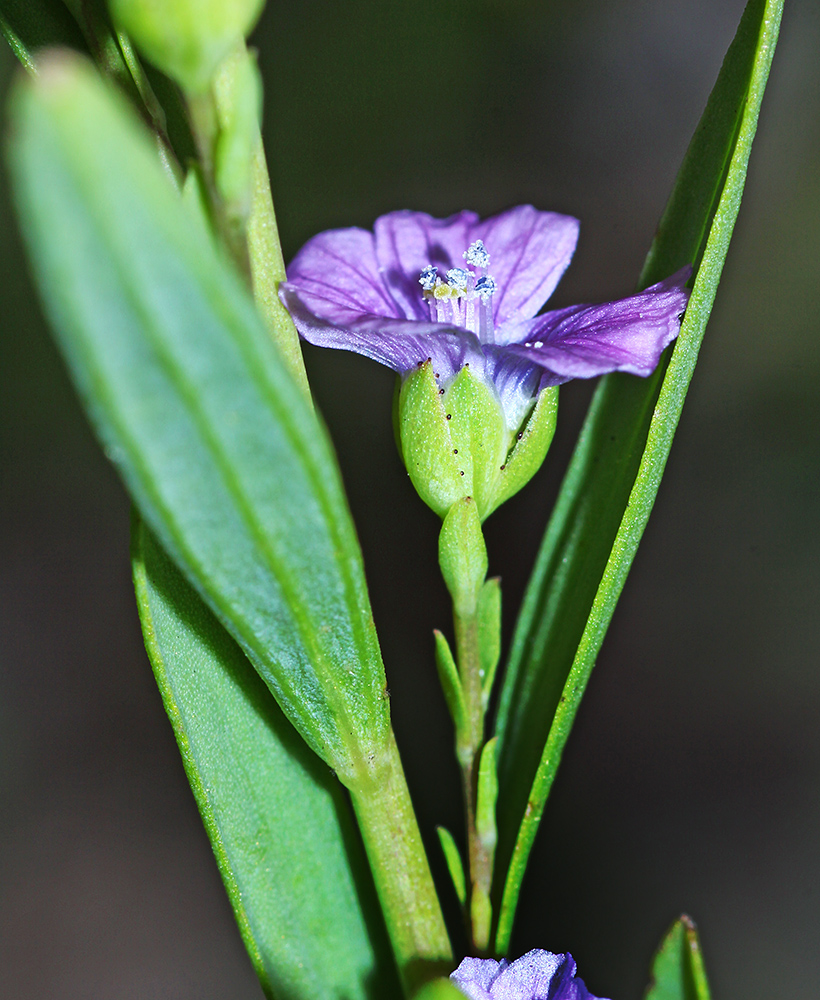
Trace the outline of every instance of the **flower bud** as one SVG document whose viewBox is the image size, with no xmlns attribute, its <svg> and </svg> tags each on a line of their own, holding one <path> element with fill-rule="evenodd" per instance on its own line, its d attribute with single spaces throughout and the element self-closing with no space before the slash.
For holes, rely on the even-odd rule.
<svg viewBox="0 0 820 1000">
<path fill-rule="evenodd" d="M 245 38 L 255 25 L 265 0 L 110 0 L 111 13 L 116 25 L 127 32 L 144 55 L 161 70 L 178 83 L 189 93 L 200 93 L 206 89 L 217 67 L 240 38 Z"/>
<path fill-rule="evenodd" d="M 430 361 L 420 365 L 403 380 L 398 401 L 398 428 L 401 453 L 412 482 L 422 499 L 443 519 L 456 501 L 471 496 L 482 521 L 501 503 L 520 489 L 542 465 L 554 433 L 557 408 L 557 388 L 551 387 L 541 392 L 533 409 L 520 428 L 511 431 L 507 426 L 502 406 L 495 389 L 473 374 L 466 364 L 446 389 L 439 386 Z"/>
</svg>

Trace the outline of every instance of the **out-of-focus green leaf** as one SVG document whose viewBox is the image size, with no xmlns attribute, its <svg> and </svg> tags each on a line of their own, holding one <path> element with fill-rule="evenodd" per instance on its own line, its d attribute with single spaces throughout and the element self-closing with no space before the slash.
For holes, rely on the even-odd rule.
<svg viewBox="0 0 820 1000">
<path fill-rule="evenodd" d="M 706 975 L 696 927 L 689 917 L 683 915 L 671 928 L 655 956 L 652 968 L 652 979 L 645 996 L 645 1000 L 710 1000 L 710 991 Z"/>
<path fill-rule="evenodd" d="M 330 996 L 355 1000 L 391 999 L 400 994 L 393 961 L 364 854 L 341 786 L 290 725 L 245 656 L 160 547 L 142 522 L 135 522 L 133 545 L 134 577 L 146 648 L 242 935 L 267 996 L 292 1000 L 324 1000 Z"/>
<path fill-rule="evenodd" d="M 54 46 L 64 46 L 84 52 L 89 51 L 84 38 L 76 22 L 62 0 L 0 0 L 0 29 L 21 63 L 31 72 L 35 71 L 35 55 L 39 49 Z"/>
<path fill-rule="evenodd" d="M 160 168 L 152 143 L 121 100 L 82 60 L 64 54 L 42 64 L 38 77 L 19 84 L 14 96 L 10 156 L 19 210 L 38 281 L 69 368 L 98 434 L 152 530 L 270 687 L 282 709 L 313 749 L 349 783 L 369 772 L 391 740 L 384 674 L 358 546 L 330 443 L 305 396 L 288 374 L 244 287 L 210 241 L 205 240 Z"/>
<path fill-rule="evenodd" d="M 449 979 L 441 978 L 432 981 L 424 986 L 423 988 L 413 995 L 413 1000 L 463 1000 L 464 995 Z"/>
<path fill-rule="evenodd" d="M 779 28 L 783 0 L 750 0 L 683 164 L 640 281 L 644 288 L 688 263 L 700 264 L 678 341 L 649 380 L 618 374 L 607 376 L 598 387 L 548 527 L 518 621 L 502 691 L 496 729 L 499 740 L 499 845 L 494 894 L 500 914 L 495 947 L 503 953 L 508 945 L 519 889 L 535 834 L 579 704 L 652 507 L 697 358 L 740 203 L 752 141 Z"/>
</svg>

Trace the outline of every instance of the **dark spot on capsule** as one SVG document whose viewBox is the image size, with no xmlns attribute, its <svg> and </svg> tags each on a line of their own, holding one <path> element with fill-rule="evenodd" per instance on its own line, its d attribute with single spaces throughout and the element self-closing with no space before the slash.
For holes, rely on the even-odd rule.
<svg viewBox="0 0 820 1000">
<path fill-rule="evenodd" d="M 445 393 L 445 391 L 442 387 L 439 391 L 439 395 L 444 395 Z"/>
<path fill-rule="evenodd" d="M 450 420 L 452 415 L 450 414 L 446 414 L 446 419 L 449 420 Z"/>
<path fill-rule="evenodd" d="M 679 314 L 677 318 L 680 324 L 683 320 L 685 316 L 685 312 L 683 312 Z"/>
<path fill-rule="evenodd" d="M 458 454 L 458 449 L 454 449 L 453 452 L 453 454 Z"/>
<path fill-rule="evenodd" d="M 433 358 L 429 357 L 427 358 L 427 362 L 431 362 Z"/>
<path fill-rule="evenodd" d="M 440 373 L 435 373 L 435 378 L 438 379 L 440 378 Z"/>
<path fill-rule="evenodd" d="M 523 431 L 517 434 L 517 439 L 520 440 L 524 437 Z"/>
<path fill-rule="evenodd" d="M 505 470 L 506 466 L 507 465 L 503 464 L 500 466 L 500 470 L 503 471 Z"/>
<path fill-rule="evenodd" d="M 419 360 L 417 364 L 418 367 L 422 367 L 424 365 L 424 361 L 423 360 Z"/>
<path fill-rule="evenodd" d="M 460 472 L 461 477 L 462 476 L 464 476 L 464 472 L 462 469 Z"/>
</svg>

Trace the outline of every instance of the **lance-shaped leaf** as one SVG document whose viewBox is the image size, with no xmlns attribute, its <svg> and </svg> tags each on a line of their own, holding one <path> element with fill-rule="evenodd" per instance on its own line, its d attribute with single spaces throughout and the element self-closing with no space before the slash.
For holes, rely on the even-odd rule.
<svg viewBox="0 0 820 1000">
<path fill-rule="evenodd" d="M 645 996 L 645 1000 L 710 1000 L 710 991 L 695 923 L 684 914 L 672 927 L 663 941 L 653 960 L 652 979 Z"/>
<path fill-rule="evenodd" d="M 134 579 L 146 648 L 243 938 L 267 996 L 295 1000 L 323 1000 L 331 994 L 357 1000 L 387 1000 L 399 994 L 392 958 L 367 864 L 342 788 L 287 721 L 248 660 L 141 522 L 136 522 L 133 541 Z"/>
<path fill-rule="evenodd" d="M 288 374 L 244 287 L 210 241 L 200 239 L 196 226 L 162 172 L 149 139 L 121 99 L 78 58 L 62 54 L 42 64 L 38 77 L 20 82 L 13 99 L 11 161 L 19 210 L 38 282 L 71 373 L 94 426 L 149 526 L 272 690 L 281 708 L 314 750 L 349 783 L 366 774 L 388 744 L 390 730 L 383 667 L 369 604 L 360 552 L 328 438 L 305 397 Z"/>
<path fill-rule="evenodd" d="M 645 380 L 617 374 L 606 376 L 598 387 L 548 526 L 518 621 L 503 686 L 496 729 L 499 740 L 499 842 L 495 900 L 500 909 L 496 946 L 501 954 L 506 950 L 524 869 L 572 723 L 656 496 L 717 288 L 741 198 L 752 141 L 779 28 L 783 0 L 750 0 L 683 164 L 641 278 L 641 287 L 688 263 L 700 264 L 679 338 L 653 375 Z"/>
</svg>

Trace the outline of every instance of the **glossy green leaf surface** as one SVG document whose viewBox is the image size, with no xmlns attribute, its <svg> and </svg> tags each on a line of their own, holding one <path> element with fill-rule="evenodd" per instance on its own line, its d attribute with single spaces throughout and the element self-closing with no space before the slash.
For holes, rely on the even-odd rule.
<svg viewBox="0 0 820 1000">
<path fill-rule="evenodd" d="M 79 58 L 61 54 L 42 66 L 38 77 L 19 82 L 13 101 L 10 158 L 19 211 L 39 286 L 71 374 L 104 448 L 119 470 L 143 517 L 201 596 L 245 652 L 299 732 L 347 783 L 367 771 L 389 741 L 389 713 L 384 674 L 358 545 L 329 440 L 305 396 L 288 373 L 245 288 L 211 242 L 200 237 L 196 224 L 162 171 L 150 140 L 123 101 Z"/>
<path fill-rule="evenodd" d="M 87 46 L 79 27 L 62 0 L 0 0 L 0 30 L 23 65 L 32 73 L 35 69 L 34 60 L 38 49 L 54 46 L 64 46 L 87 52 Z"/>
<path fill-rule="evenodd" d="M 779 27 L 783 0 L 750 0 L 683 164 L 639 284 L 644 288 L 690 262 L 699 266 L 680 336 L 653 376 L 645 380 L 618 374 L 605 377 L 598 387 L 548 526 L 518 622 L 502 691 L 496 729 L 499 739 L 499 850 L 495 899 L 501 907 L 496 945 L 501 953 L 507 948 L 524 869 L 572 723 L 656 496 L 713 302 L 740 203 L 752 141 Z"/>
<path fill-rule="evenodd" d="M 653 960 L 652 979 L 645 996 L 645 1000 L 710 1000 L 710 991 L 706 975 L 696 927 L 689 917 L 684 915 L 674 924 L 663 941 Z"/>
<path fill-rule="evenodd" d="M 400 994 L 394 966 L 364 854 L 342 787 L 291 726 L 248 660 L 154 539 L 143 523 L 136 522 L 133 541 L 134 580 L 146 647 L 242 936 L 267 995 L 278 1000 L 323 1000 L 328 997 L 388 1000 Z"/>
</svg>

